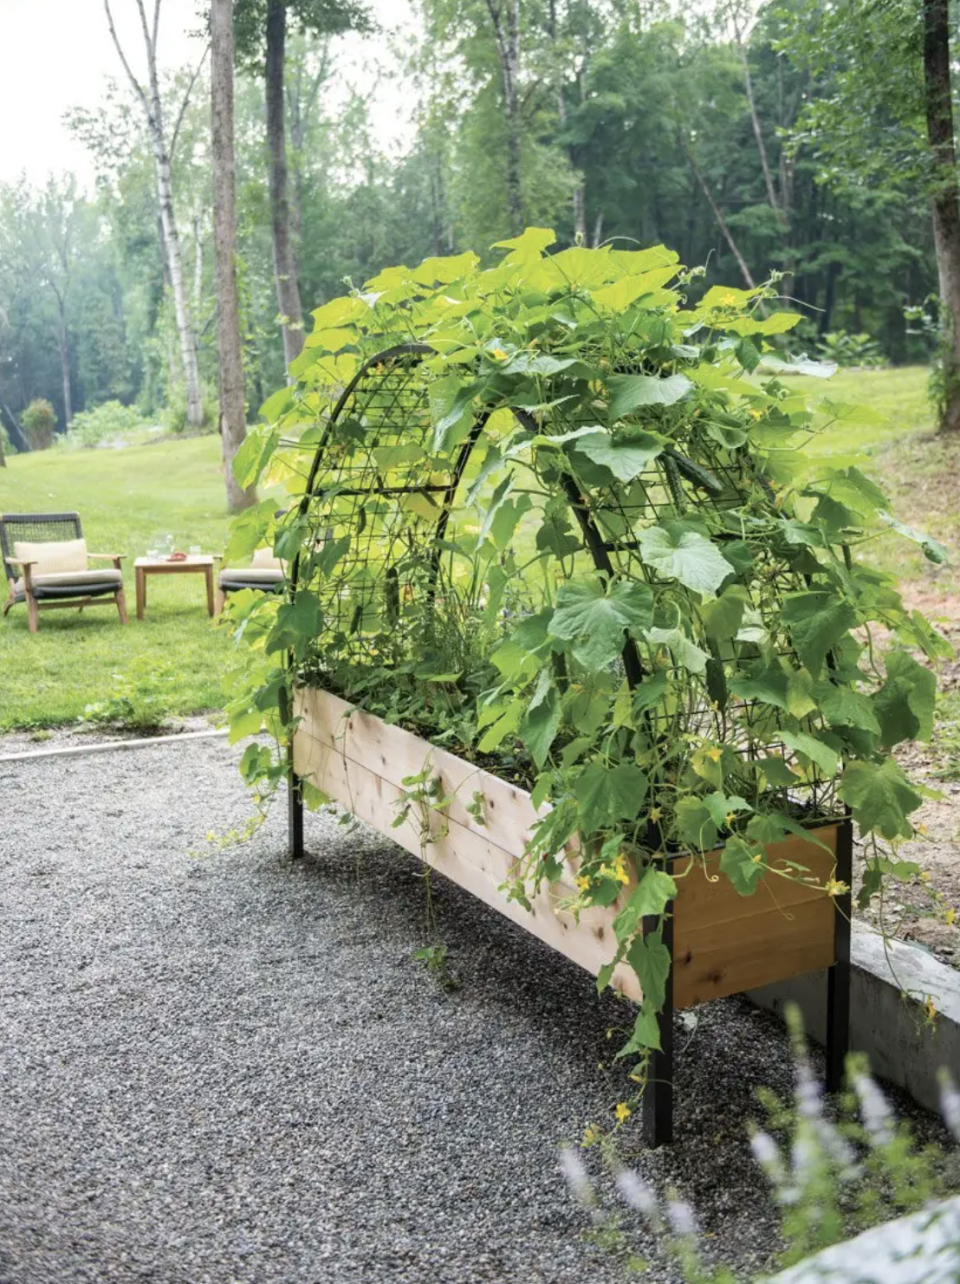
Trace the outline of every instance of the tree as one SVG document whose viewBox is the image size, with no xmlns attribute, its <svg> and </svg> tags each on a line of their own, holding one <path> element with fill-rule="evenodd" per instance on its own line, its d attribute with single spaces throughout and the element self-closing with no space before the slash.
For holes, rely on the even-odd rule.
<svg viewBox="0 0 960 1284">
<path fill-rule="evenodd" d="M 232 0 L 212 0 L 210 12 L 212 153 L 214 176 L 214 217 L 218 313 L 217 323 L 220 376 L 220 428 L 228 505 L 233 512 L 256 503 L 256 488 L 241 489 L 233 474 L 233 460 L 246 435 L 246 407 L 236 266 L 236 216 L 234 134 L 234 49 Z"/>
<path fill-rule="evenodd" d="M 367 6 L 360 0 L 236 0 L 235 17 L 238 50 L 248 65 L 262 65 L 265 85 L 266 131 L 269 159 L 269 185 L 275 282 L 283 335 L 285 360 L 288 365 L 303 348 L 303 325 L 296 256 L 291 221 L 286 143 L 285 99 L 285 60 L 289 11 L 300 30 L 324 36 L 351 30 L 368 30 L 371 24 Z"/>
<path fill-rule="evenodd" d="M 838 189 L 871 186 L 888 192 L 925 193 L 930 204 L 941 302 L 942 334 L 942 379 L 939 394 L 939 425 L 942 430 L 960 431 L 960 220 L 955 127 L 951 77 L 951 34 L 948 0 L 848 0 L 835 6 L 821 6 L 813 0 L 796 0 L 781 7 L 785 30 L 780 46 L 813 77 L 818 91 L 810 96 L 793 131 L 794 146 L 810 146 L 818 161 L 820 179 Z"/>
<path fill-rule="evenodd" d="M 152 21 L 148 22 L 144 0 L 136 0 L 144 41 L 148 76 L 146 87 L 135 76 L 117 35 L 109 0 L 103 0 L 110 34 L 128 79 L 142 108 L 154 158 L 157 197 L 163 246 L 174 300 L 176 320 L 187 398 L 187 418 L 191 427 L 200 427 L 204 418 L 196 344 L 185 278 L 182 249 L 176 218 L 171 178 L 171 155 L 175 148 L 180 125 L 196 79 L 206 55 L 206 50 L 187 89 L 180 112 L 171 135 L 167 136 L 157 63 L 157 46 L 162 0 L 155 0 Z"/>
<path fill-rule="evenodd" d="M 64 431 L 68 431 L 74 414 L 70 364 L 68 312 L 77 249 L 76 242 L 77 225 L 82 213 L 82 203 L 78 201 L 75 177 L 69 175 L 59 182 L 51 176 L 40 198 L 34 225 L 42 268 L 42 283 L 49 288 L 55 299 L 57 324 L 56 331 L 61 373 L 64 415 Z"/>
</svg>

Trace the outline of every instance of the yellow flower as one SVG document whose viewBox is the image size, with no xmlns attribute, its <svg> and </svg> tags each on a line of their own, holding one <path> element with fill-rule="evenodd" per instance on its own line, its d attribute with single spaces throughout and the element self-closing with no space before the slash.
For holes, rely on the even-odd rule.
<svg viewBox="0 0 960 1284">
<path fill-rule="evenodd" d="M 755 408 L 751 408 L 748 413 L 754 420 L 758 420 L 763 416 L 763 411 Z"/>
<path fill-rule="evenodd" d="M 722 755 L 722 750 L 718 747 L 714 746 L 706 751 L 706 756 L 711 759 L 715 763 L 719 762 Z"/>
<path fill-rule="evenodd" d="M 591 885 L 591 881 L 589 877 L 581 875 L 577 877 L 576 881 L 578 889 L 582 892 L 588 891 Z"/>
<path fill-rule="evenodd" d="M 631 1110 L 625 1103 L 621 1102 L 616 1105 L 615 1112 L 618 1123 L 623 1124 L 631 1115 Z"/>
<path fill-rule="evenodd" d="M 492 355 L 499 360 L 507 360 L 507 353 L 502 348 L 498 347 L 492 350 Z"/>
<path fill-rule="evenodd" d="M 920 872 L 919 878 L 922 883 L 929 883 L 931 879 L 930 873 L 926 871 Z"/>
<path fill-rule="evenodd" d="M 831 877 L 825 885 L 825 892 L 832 898 L 842 895 L 849 891 L 849 886 L 843 882 Z"/>
<path fill-rule="evenodd" d="M 729 292 L 723 296 L 720 301 L 722 305 L 729 306 L 735 306 L 737 302 L 736 296 L 731 292 Z"/>
<path fill-rule="evenodd" d="M 934 1000 L 932 996 L 928 996 L 924 1006 L 928 1020 L 932 1022 L 936 1019 L 938 1012 Z"/>
<path fill-rule="evenodd" d="M 735 820 L 736 816 L 735 812 L 729 812 L 725 815 L 724 822 L 728 827 L 732 825 Z"/>
<path fill-rule="evenodd" d="M 655 806 L 650 811 L 648 816 L 649 822 L 656 824 L 661 819 L 662 813 L 662 808 Z"/>
<path fill-rule="evenodd" d="M 951 907 L 946 912 L 944 917 L 947 925 L 952 926 L 956 922 L 957 912 L 955 908 Z"/>
<path fill-rule="evenodd" d="M 763 860 L 763 856 L 762 853 L 755 853 L 752 858 L 753 863 L 761 864 Z"/>
<path fill-rule="evenodd" d="M 621 884 L 626 885 L 629 883 L 629 874 L 625 864 L 622 860 L 617 862 L 614 868 L 614 875 Z"/>
<path fill-rule="evenodd" d="M 916 826 L 917 831 L 920 835 L 925 836 L 928 834 L 928 829 L 926 825 L 921 823 Z"/>
<path fill-rule="evenodd" d="M 600 1134 L 597 1128 L 593 1125 L 588 1125 L 584 1131 L 582 1144 L 586 1147 L 592 1146 L 599 1140 Z"/>
</svg>

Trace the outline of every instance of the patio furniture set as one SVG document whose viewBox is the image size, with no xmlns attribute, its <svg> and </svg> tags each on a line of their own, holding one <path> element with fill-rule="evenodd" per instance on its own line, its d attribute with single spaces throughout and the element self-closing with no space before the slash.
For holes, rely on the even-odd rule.
<svg viewBox="0 0 960 1284">
<path fill-rule="evenodd" d="M 8 514 L 0 516 L 0 553 L 9 587 L 9 596 L 3 607 L 4 617 L 17 604 L 26 603 L 29 632 L 38 632 L 40 611 L 69 608 L 81 611 L 88 606 L 115 604 L 122 625 L 128 623 L 122 569 L 123 554 L 113 553 L 99 554 L 88 551 L 78 513 Z M 195 574 L 204 576 L 208 615 L 220 615 L 228 595 L 243 589 L 272 592 L 280 589 L 285 575 L 281 563 L 267 550 L 259 550 L 249 567 L 221 567 L 215 584 L 214 574 L 220 555 L 177 554 L 171 557 L 141 557 L 134 560 L 137 620 L 144 620 L 147 600 L 147 579 L 152 575 Z"/>
</svg>

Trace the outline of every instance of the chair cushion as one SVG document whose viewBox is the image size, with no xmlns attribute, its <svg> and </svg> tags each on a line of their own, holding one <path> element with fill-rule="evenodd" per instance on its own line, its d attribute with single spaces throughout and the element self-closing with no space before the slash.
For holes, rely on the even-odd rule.
<svg viewBox="0 0 960 1284">
<path fill-rule="evenodd" d="M 33 575 L 32 580 L 36 599 L 59 597 L 66 598 L 74 596 L 93 596 L 108 593 L 115 593 L 123 587 L 122 573 L 116 570 L 94 570 L 64 574 L 55 574 Z M 19 578 L 14 585 L 14 595 L 21 601 L 24 595 L 24 582 Z"/>
<path fill-rule="evenodd" d="M 282 569 L 276 569 L 257 566 L 237 567 L 223 568 L 220 573 L 220 583 L 222 588 L 226 584 L 241 583 L 245 585 L 255 585 L 259 587 L 275 585 L 280 583 L 284 577 Z"/>
<path fill-rule="evenodd" d="M 84 539 L 38 542 L 14 541 L 13 557 L 20 561 L 37 563 L 33 569 L 35 575 L 83 572 L 87 571 L 87 545 Z"/>
<path fill-rule="evenodd" d="M 260 569 L 268 569 L 283 572 L 283 567 L 282 562 L 278 559 L 270 548 L 260 548 L 255 551 L 252 558 L 252 567 Z"/>
</svg>

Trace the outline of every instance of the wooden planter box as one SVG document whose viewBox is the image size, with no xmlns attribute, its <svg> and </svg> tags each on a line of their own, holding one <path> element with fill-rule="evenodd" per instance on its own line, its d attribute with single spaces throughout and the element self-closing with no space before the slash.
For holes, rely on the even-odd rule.
<svg viewBox="0 0 960 1284">
<path fill-rule="evenodd" d="M 570 850 L 566 876 L 557 884 L 543 884 L 528 910 L 505 897 L 499 888 L 514 872 L 537 816 L 528 792 L 321 689 L 299 689 L 294 712 L 301 720 L 294 738 L 291 837 L 293 855 L 302 855 L 302 813 L 295 780 L 304 778 L 353 814 L 596 976 L 617 949 L 612 924 L 631 888 L 611 907 L 586 909 L 577 920 L 559 904 L 575 894 L 576 850 Z M 832 900 L 821 890 L 768 873 L 753 896 L 741 897 L 725 877 L 713 882 L 697 867 L 681 880 L 664 936 L 674 958 L 667 1004 L 659 1022 L 663 1052 L 655 1054 L 645 1098 L 645 1120 L 649 1139 L 656 1145 L 672 1136 L 672 1011 L 826 968 L 828 972 L 828 1086 L 838 1088 L 846 1049 L 849 981 L 849 895 Z M 850 884 L 851 834 L 849 822 L 838 822 L 811 831 L 822 846 L 796 837 L 768 848 L 768 864 L 789 860 L 804 864 L 821 884 L 833 875 Z M 392 828 L 411 790 L 401 782 L 426 770 L 440 781 L 439 797 L 450 800 L 442 812 L 415 804 L 403 826 Z M 642 997 L 635 973 L 624 963 L 613 973 L 612 988 L 636 1002 Z M 482 820 L 466 810 L 482 797 Z M 678 855 L 675 872 L 682 873 L 692 858 Z M 719 861 L 719 851 L 706 859 L 708 870 Z"/>
</svg>

